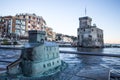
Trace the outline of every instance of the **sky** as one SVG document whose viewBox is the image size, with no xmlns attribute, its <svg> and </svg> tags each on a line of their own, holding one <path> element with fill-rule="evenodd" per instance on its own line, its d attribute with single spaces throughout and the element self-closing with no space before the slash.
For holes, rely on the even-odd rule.
<svg viewBox="0 0 120 80">
<path fill-rule="evenodd" d="M 96 24 L 98 28 L 103 29 L 104 33 L 104 42 L 107 43 L 120 43 L 120 0 L 0 0 L 0 16 L 4 16 L 11 15 L 13 16 L 20 13 L 34 13 L 39 16 L 42 16 L 45 20 L 48 26 L 52 28 L 54 32 L 65 34 L 73 36 L 77 36 L 77 29 L 79 26 L 79 17 L 81 17 L 88 16 L 92 18 L 92 24 Z M 86 9 L 86 16 L 85 13 L 85 7 Z"/>
</svg>

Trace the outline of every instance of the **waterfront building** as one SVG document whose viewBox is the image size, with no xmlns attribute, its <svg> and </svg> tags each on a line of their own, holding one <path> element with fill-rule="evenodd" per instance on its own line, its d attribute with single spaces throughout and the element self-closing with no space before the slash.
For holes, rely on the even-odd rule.
<svg viewBox="0 0 120 80">
<path fill-rule="evenodd" d="M 11 37 L 11 34 L 15 33 L 15 34 L 19 35 L 21 39 L 28 38 L 28 31 L 31 30 L 45 31 L 46 33 L 46 40 L 49 41 L 55 41 L 56 39 L 56 34 L 51 27 L 46 26 L 46 22 L 43 18 L 42 16 L 37 16 L 36 14 L 32 14 L 24 13 L 26 14 L 20 13 L 22 14 L 16 14 L 16 16 L 8 16 L 0 17 L 0 35 L 2 36 L 6 36 L 10 35 Z"/>
<path fill-rule="evenodd" d="M 46 40 L 49 41 L 55 41 L 56 37 L 56 33 L 52 31 L 54 30 L 50 27 L 46 26 L 45 28 L 46 36 Z"/>
<path fill-rule="evenodd" d="M 104 43 L 103 36 L 103 30 L 98 28 L 97 27 L 94 23 L 93 27 L 91 24 L 92 20 L 93 19 L 87 16 L 85 17 L 80 17 L 79 20 L 79 28 L 77 29 L 78 39 L 78 46 L 87 47 L 103 47 Z"/>
<path fill-rule="evenodd" d="M 32 14 L 24 13 L 26 14 L 20 13 L 22 14 L 16 14 L 16 17 L 23 19 L 25 19 L 25 24 L 26 22 L 25 29 L 27 34 L 24 36 L 28 36 L 28 32 L 29 30 L 33 30 L 44 31 L 44 30 L 46 23 L 42 16 L 38 16 L 35 14 L 34 13 Z"/>
<path fill-rule="evenodd" d="M 72 43 L 73 41 L 71 37 L 72 36 L 64 35 L 63 36 L 63 42 Z"/>
<path fill-rule="evenodd" d="M 0 31 L 1 37 L 8 37 L 12 35 L 13 34 L 20 35 L 18 36 L 23 35 L 25 35 L 25 19 L 18 18 L 14 16 L 3 16 L 5 17 L 0 17 Z"/>
<path fill-rule="evenodd" d="M 50 27 L 46 26 L 45 28 L 46 36 L 46 40 L 49 41 L 55 41 L 56 39 L 56 32 L 53 32 L 53 29 Z"/>
<path fill-rule="evenodd" d="M 29 30 L 33 30 L 44 31 L 44 30 L 46 23 L 44 19 L 43 20 L 42 16 L 38 16 L 35 14 L 31 14 L 25 13 L 27 14 L 16 14 L 16 16 L 6 16 L 0 17 L 0 35 L 3 36 L 7 36 L 11 34 L 14 34 L 15 32 L 15 34 L 20 36 L 23 37 L 28 37 L 28 32 Z"/>
<path fill-rule="evenodd" d="M 72 36 L 66 35 L 59 33 L 57 33 L 56 36 L 56 41 L 62 43 L 73 43 L 74 39 L 72 39 L 76 37 Z"/>
</svg>

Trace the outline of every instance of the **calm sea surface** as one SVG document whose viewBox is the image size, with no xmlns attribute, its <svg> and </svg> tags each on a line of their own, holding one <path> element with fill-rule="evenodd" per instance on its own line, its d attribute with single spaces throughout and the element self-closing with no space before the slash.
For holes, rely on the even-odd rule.
<svg viewBox="0 0 120 80">
<path fill-rule="evenodd" d="M 89 65 L 93 66 L 100 65 L 110 69 L 111 71 L 111 72 L 115 73 L 120 74 L 120 58 L 112 57 L 107 57 L 93 56 L 78 55 L 74 54 L 60 54 L 61 59 L 68 63 L 81 63 L 81 64 L 83 67 Z M 80 48 L 82 49 L 79 49 L 79 51 L 84 52 L 98 52 L 103 53 L 116 54 L 120 54 L 120 48 L 111 48 L 97 49 L 90 49 L 86 48 L 88 49 L 84 48 Z M 77 49 L 75 48 L 60 48 L 60 50 L 73 51 L 77 51 Z"/>
</svg>

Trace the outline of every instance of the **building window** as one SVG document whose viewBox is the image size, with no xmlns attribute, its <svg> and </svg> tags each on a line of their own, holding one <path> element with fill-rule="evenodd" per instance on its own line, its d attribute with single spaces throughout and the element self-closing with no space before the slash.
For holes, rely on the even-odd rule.
<svg viewBox="0 0 120 80">
<path fill-rule="evenodd" d="M 18 25 L 16 25 L 15 28 L 19 29 L 21 27 Z"/>
<path fill-rule="evenodd" d="M 47 65 L 49 68 L 49 63 Z"/>
<path fill-rule="evenodd" d="M 51 52 L 51 48 L 50 46 L 50 50 Z"/>
<path fill-rule="evenodd" d="M 44 63 L 43 67 L 45 68 L 46 66 Z"/>
<path fill-rule="evenodd" d="M 31 19 L 31 16 L 29 16 L 29 19 Z"/>
<path fill-rule="evenodd" d="M 37 27 L 37 30 L 39 30 L 39 27 Z"/>
<path fill-rule="evenodd" d="M 54 65 L 54 62 L 51 63 Z"/>
<path fill-rule="evenodd" d="M 48 67 L 51 66 L 51 63 L 48 63 L 47 65 Z"/>
<path fill-rule="evenodd" d="M 94 31 L 94 29 L 91 30 Z"/>
<path fill-rule="evenodd" d="M 30 26 L 27 27 L 30 28 Z"/>
<path fill-rule="evenodd" d="M 84 37 L 82 34 L 81 36 L 82 40 Z"/>
<path fill-rule="evenodd" d="M 53 53 L 53 59 L 55 57 L 55 53 Z"/>
<path fill-rule="evenodd" d="M 44 43 L 44 39 L 41 39 L 41 43 Z"/>
<path fill-rule="evenodd" d="M 25 18 L 25 15 L 23 15 L 23 18 Z"/>
<path fill-rule="evenodd" d="M 25 21 L 23 20 L 21 20 L 21 24 L 24 25 L 25 25 Z"/>
<path fill-rule="evenodd" d="M 56 62 L 59 63 L 59 61 Z"/>
<path fill-rule="evenodd" d="M 59 56 L 58 54 L 60 53 L 56 53 L 56 57 L 60 57 Z"/>
<path fill-rule="evenodd" d="M 78 34 L 78 38 L 79 40 L 79 36 Z"/>
<path fill-rule="evenodd" d="M 47 54 L 47 58 L 49 58 L 49 54 Z"/>
<path fill-rule="evenodd" d="M 92 38 L 91 34 L 90 36 L 89 34 L 89 38 Z"/>
<path fill-rule="evenodd" d="M 47 52 L 48 51 L 48 47 L 46 47 Z"/>
<path fill-rule="evenodd" d="M 85 29 L 84 30 L 85 32 Z"/>
<path fill-rule="evenodd" d="M 25 26 L 23 25 L 21 25 L 21 29 L 25 30 Z"/>
<path fill-rule="evenodd" d="M 35 17 L 32 18 L 35 19 Z"/>
<path fill-rule="evenodd" d="M 16 24 L 21 24 L 20 20 L 16 20 Z"/>
<path fill-rule="evenodd" d="M 20 30 L 16 29 L 15 32 L 17 35 L 20 35 Z"/>
<path fill-rule="evenodd" d="M 25 35 L 23 34 L 25 34 L 25 30 L 21 30 L 21 34 Z"/>
</svg>

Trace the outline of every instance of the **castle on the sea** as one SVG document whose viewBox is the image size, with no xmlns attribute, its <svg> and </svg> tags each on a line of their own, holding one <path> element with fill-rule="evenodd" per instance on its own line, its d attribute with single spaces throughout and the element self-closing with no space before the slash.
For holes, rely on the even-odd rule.
<svg viewBox="0 0 120 80">
<path fill-rule="evenodd" d="M 98 28 L 97 27 L 94 23 L 93 27 L 91 24 L 92 20 L 93 19 L 87 16 L 84 17 L 80 17 L 79 20 L 79 28 L 77 29 L 78 41 L 78 46 L 85 47 L 103 47 L 104 43 L 103 34 L 103 30 Z"/>
</svg>

